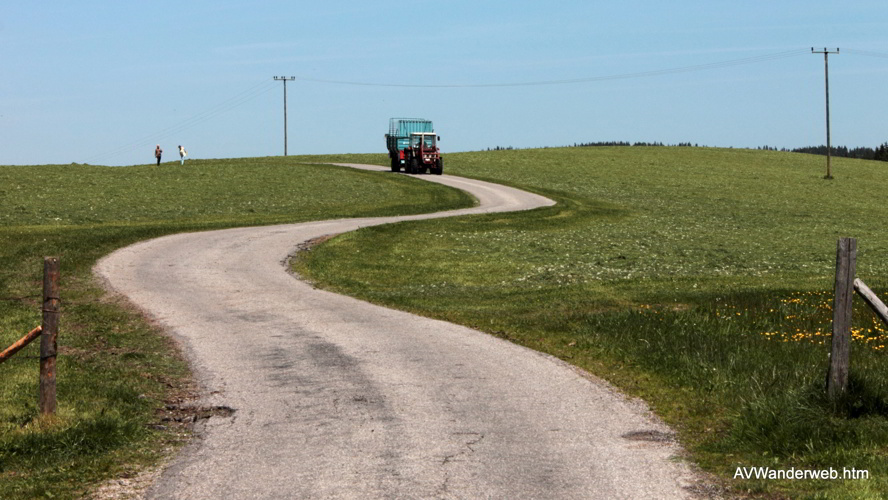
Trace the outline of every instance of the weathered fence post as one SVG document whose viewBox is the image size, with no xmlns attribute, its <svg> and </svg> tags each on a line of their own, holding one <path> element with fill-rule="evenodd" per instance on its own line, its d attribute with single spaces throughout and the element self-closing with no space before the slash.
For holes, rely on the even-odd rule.
<svg viewBox="0 0 888 500">
<path fill-rule="evenodd" d="M 827 395 L 832 399 L 839 397 L 847 391 L 850 362 L 852 303 L 856 265 L 856 256 L 857 242 L 855 238 L 841 238 L 837 245 L 835 293 L 835 299 L 833 311 L 833 329 L 831 346 L 830 361 L 827 377 Z"/>
<path fill-rule="evenodd" d="M 59 328 L 60 304 L 60 289 L 59 284 L 60 272 L 59 257 L 44 257 L 42 322 L 38 406 L 41 414 L 54 414 L 56 410 L 56 367 L 57 339 Z"/>
</svg>

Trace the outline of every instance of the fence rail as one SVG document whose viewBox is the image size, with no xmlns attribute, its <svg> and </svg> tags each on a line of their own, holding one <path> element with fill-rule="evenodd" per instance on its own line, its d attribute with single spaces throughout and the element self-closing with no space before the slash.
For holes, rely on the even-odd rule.
<svg viewBox="0 0 888 500">
<path fill-rule="evenodd" d="M 854 289 L 858 294 L 872 309 L 887 326 L 888 324 L 888 308 L 869 287 L 867 287 L 863 281 L 859 279 L 854 279 Z"/>
<path fill-rule="evenodd" d="M 42 331 L 42 326 L 38 326 L 31 331 L 2 352 L 0 352 L 0 363 L 2 363 L 9 359 L 16 353 L 38 337 L 39 337 Z"/>
</svg>

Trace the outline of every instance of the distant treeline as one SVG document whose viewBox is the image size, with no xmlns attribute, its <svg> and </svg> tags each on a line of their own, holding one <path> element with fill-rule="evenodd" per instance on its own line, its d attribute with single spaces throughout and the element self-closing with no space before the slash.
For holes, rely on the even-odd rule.
<svg viewBox="0 0 888 500">
<path fill-rule="evenodd" d="M 573 147 L 587 147 L 610 146 L 645 146 L 668 147 L 672 146 L 677 147 L 701 147 L 697 144 L 687 143 L 679 143 L 675 145 L 667 145 L 661 142 L 636 142 L 632 143 L 623 141 L 608 141 L 606 142 L 574 143 Z"/>
<path fill-rule="evenodd" d="M 846 146 L 830 147 L 831 156 L 860 159 L 883 161 L 888 161 L 888 141 L 876 148 L 862 147 L 850 148 Z M 679 147 L 702 147 L 698 144 L 688 142 L 669 145 L 659 142 L 636 142 L 632 143 L 624 141 L 603 141 L 599 142 L 574 143 L 572 147 L 599 147 L 632 146 Z M 758 150 L 790 152 L 821 155 L 825 156 L 827 149 L 825 145 L 804 147 L 791 149 L 774 147 L 767 145 L 755 148 Z M 521 148 L 497 146 L 486 150 L 500 151 L 519 149 Z"/>
<path fill-rule="evenodd" d="M 860 147 L 850 149 L 844 146 L 830 148 L 830 156 L 882 161 L 888 161 L 888 142 L 886 142 L 876 148 Z M 791 150 L 795 152 L 822 155 L 826 155 L 827 150 L 826 146 L 813 146 L 802 148 L 798 148 Z"/>
<path fill-rule="evenodd" d="M 593 147 L 616 146 L 649 146 L 668 147 L 674 145 L 667 145 L 661 142 L 654 142 L 650 143 L 646 142 L 636 142 L 634 143 L 618 141 L 610 141 L 608 142 L 573 143 L 575 144 L 567 147 Z M 521 149 L 510 146 L 507 147 L 497 146 L 493 148 L 487 148 L 487 151 L 503 151 Z M 673 146 L 686 147 L 698 147 L 700 145 L 688 143 L 680 143 Z"/>
</svg>

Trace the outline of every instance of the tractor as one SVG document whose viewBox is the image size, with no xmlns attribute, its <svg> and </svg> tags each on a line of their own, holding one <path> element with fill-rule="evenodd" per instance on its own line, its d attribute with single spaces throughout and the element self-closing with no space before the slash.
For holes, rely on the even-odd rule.
<svg viewBox="0 0 888 500">
<path fill-rule="evenodd" d="M 443 163 L 437 143 L 441 138 L 434 131 L 432 121 L 421 119 L 393 118 L 390 121 L 389 133 L 385 135 L 387 147 L 391 163 L 391 171 L 398 172 L 402 170 L 407 173 L 416 174 L 429 172 L 439 175 L 443 174 Z"/>
</svg>

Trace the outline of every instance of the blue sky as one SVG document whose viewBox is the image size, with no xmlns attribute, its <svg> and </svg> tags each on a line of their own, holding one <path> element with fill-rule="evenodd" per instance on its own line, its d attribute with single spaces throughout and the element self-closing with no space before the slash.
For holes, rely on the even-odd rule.
<svg viewBox="0 0 888 500">
<path fill-rule="evenodd" d="M 85 163 L 119 165 L 151 163 L 157 142 L 165 149 L 164 160 L 176 160 L 176 145 L 183 144 L 194 159 L 283 155 L 283 85 L 272 76 L 297 76 L 288 86 L 288 154 L 384 152 L 384 135 L 390 116 L 433 119 L 444 153 L 500 147 L 537 147 L 599 141 L 656 141 L 730 147 L 795 147 L 825 143 L 823 56 L 810 54 L 810 47 L 842 50 L 829 59 L 832 144 L 875 147 L 888 139 L 888 4 L 883 1 L 614 1 L 342 1 L 334 2 L 156 1 L 149 4 L 10 0 L 0 4 L 0 164 Z"/>
</svg>

